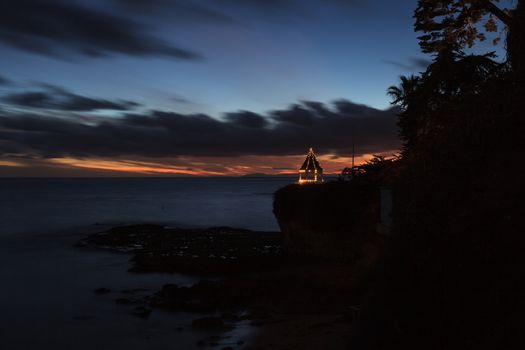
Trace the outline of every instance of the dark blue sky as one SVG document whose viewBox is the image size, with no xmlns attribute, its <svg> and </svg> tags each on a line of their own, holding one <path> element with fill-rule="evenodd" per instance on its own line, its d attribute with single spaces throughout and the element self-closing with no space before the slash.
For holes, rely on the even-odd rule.
<svg viewBox="0 0 525 350">
<path fill-rule="evenodd" d="M 396 124 L 396 109 L 390 106 L 385 90 L 398 82 L 398 76 L 423 71 L 431 59 L 420 53 L 412 17 L 417 1 L 361 0 L 75 0 L 18 0 L 0 3 L 0 176 L 39 175 L 188 174 L 223 174 L 238 175 L 253 172 L 277 173 L 295 171 L 309 147 L 315 147 L 328 172 L 336 172 L 348 165 L 352 141 L 350 135 L 355 135 L 359 160 L 365 160 L 373 154 L 393 154 L 399 149 Z"/>
<path fill-rule="evenodd" d="M 189 112 L 202 112 L 218 116 L 223 112 L 244 109 L 260 112 L 283 107 L 298 100 L 328 101 L 343 98 L 381 108 L 389 106 L 385 89 L 396 81 L 398 76 L 420 70 L 414 59 L 421 57 L 412 28 L 412 13 L 417 1 L 314 0 L 246 0 L 182 1 L 156 0 L 152 1 L 116 0 L 77 2 L 93 11 L 102 11 L 140 24 L 140 40 L 159 41 L 198 54 L 199 58 L 180 58 L 156 52 L 145 53 L 121 52 L 101 45 L 99 57 L 90 57 L 81 52 L 84 36 L 63 38 L 59 32 L 55 38 L 30 37 L 27 49 L 1 38 L 0 75 L 22 84 L 37 81 L 64 87 L 80 94 L 98 97 L 131 99 L 152 108 Z M 46 45 L 49 52 L 38 51 L 37 44 Z M 71 30 L 65 25 L 59 30 Z"/>
</svg>

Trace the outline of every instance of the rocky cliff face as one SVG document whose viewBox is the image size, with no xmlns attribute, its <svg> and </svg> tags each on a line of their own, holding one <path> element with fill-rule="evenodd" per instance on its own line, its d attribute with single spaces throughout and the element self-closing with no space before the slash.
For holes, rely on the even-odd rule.
<svg viewBox="0 0 525 350">
<path fill-rule="evenodd" d="M 274 212 L 283 233 L 283 248 L 287 253 L 328 258 L 342 259 L 347 261 L 360 260 L 379 238 L 375 233 L 375 226 L 379 219 L 379 191 L 377 187 L 371 184 L 344 182 L 333 182 L 320 185 L 289 185 L 276 192 L 274 196 Z"/>
</svg>

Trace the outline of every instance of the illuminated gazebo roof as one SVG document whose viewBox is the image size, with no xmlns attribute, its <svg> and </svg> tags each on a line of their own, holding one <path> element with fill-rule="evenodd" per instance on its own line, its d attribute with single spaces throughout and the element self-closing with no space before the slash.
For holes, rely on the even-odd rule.
<svg viewBox="0 0 525 350">
<path fill-rule="evenodd" d="M 317 183 L 323 181 L 323 169 L 320 165 L 312 148 L 310 148 L 305 160 L 299 170 L 299 183 Z"/>
<path fill-rule="evenodd" d="M 310 148 L 306 158 L 301 167 L 300 170 L 306 170 L 313 171 L 317 170 L 322 172 L 322 168 L 319 163 L 313 150 L 313 148 Z"/>
</svg>

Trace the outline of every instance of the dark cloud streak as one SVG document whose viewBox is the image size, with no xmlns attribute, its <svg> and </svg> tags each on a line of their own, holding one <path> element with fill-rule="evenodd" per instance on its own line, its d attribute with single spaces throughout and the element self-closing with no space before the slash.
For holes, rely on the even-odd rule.
<svg viewBox="0 0 525 350">
<path fill-rule="evenodd" d="M 2 101 L 13 106 L 36 109 L 51 109 L 53 110 L 85 112 L 101 110 L 109 110 L 128 111 L 141 105 L 137 102 L 121 100 L 117 101 L 112 101 L 105 99 L 98 99 L 82 96 L 71 92 L 63 88 L 46 84 L 38 84 L 44 89 L 40 91 L 30 91 L 11 93 L 1 98 Z"/>
<path fill-rule="evenodd" d="M 11 85 L 12 83 L 12 81 L 7 78 L 6 78 L 1 75 L 0 76 L 0 86 L 3 85 Z"/>
<path fill-rule="evenodd" d="M 188 115 L 168 112 L 154 111 L 147 114 L 128 114 L 119 119 L 95 119 L 90 123 L 84 123 L 78 120 L 66 120 L 50 116 L 46 117 L 29 115 L 4 115 L 0 120 L 0 150 L 5 157 L 13 154 L 8 149 L 14 149 L 26 156 L 39 157 L 98 157 L 131 156 L 161 157 L 194 156 L 291 155 L 302 154 L 306 147 L 313 146 L 321 153 L 328 153 L 341 155 L 348 154 L 351 146 L 351 134 L 355 134 L 360 153 L 375 153 L 398 149 L 399 141 L 397 137 L 396 119 L 397 109 L 383 111 L 345 101 L 338 101 L 332 109 L 318 102 L 306 102 L 294 105 L 287 109 L 274 111 L 265 116 L 249 112 L 228 113 L 222 122 L 204 114 Z"/>
<path fill-rule="evenodd" d="M 410 57 L 407 63 L 390 60 L 383 60 L 383 63 L 385 63 L 402 69 L 407 71 L 424 70 L 430 65 L 431 61 L 423 58 L 415 57 Z"/>
<path fill-rule="evenodd" d="M 222 12 L 212 8 L 204 6 L 200 4 L 185 0 L 151 0 L 147 1 L 141 0 L 115 0 L 118 8 L 135 15 L 144 16 L 151 16 L 151 15 L 168 17 L 172 21 L 175 19 L 179 21 L 184 21 L 203 22 L 218 24 L 232 24 L 239 23 L 235 19 Z"/>
<path fill-rule="evenodd" d="M 186 60 L 195 60 L 201 58 L 199 54 L 170 44 L 149 33 L 146 27 L 133 19 L 95 9 L 82 6 L 69 1 L 51 0 L 44 1 L 36 0 L 19 0 L 0 4 L 0 42 L 19 49 L 45 55 L 61 57 L 69 57 L 71 52 L 81 55 L 93 57 L 101 57 L 113 54 L 120 54 L 138 56 L 164 56 Z"/>
</svg>

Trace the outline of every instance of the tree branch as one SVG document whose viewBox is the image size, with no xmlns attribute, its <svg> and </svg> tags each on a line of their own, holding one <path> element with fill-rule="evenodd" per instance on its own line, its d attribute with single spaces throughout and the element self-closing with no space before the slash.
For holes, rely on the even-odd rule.
<svg viewBox="0 0 525 350">
<path fill-rule="evenodd" d="M 502 10 L 489 0 L 483 0 L 484 4 L 490 13 L 491 13 L 504 23 L 506 25 L 509 27 L 511 26 L 512 18 L 509 14 Z"/>
</svg>

